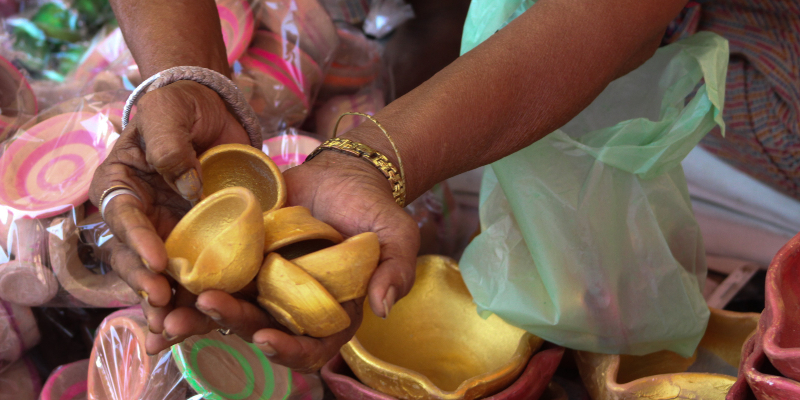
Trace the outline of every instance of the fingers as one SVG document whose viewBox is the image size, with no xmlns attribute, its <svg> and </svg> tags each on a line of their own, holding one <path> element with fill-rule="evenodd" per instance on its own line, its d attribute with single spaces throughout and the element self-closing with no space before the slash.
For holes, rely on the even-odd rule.
<svg viewBox="0 0 800 400">
<path fill-rule="evenodd" d="M 164 307 L 170 304 L 172 294 L 172 290 L 166 277 L 160 274 L 152 272 L 145 267 L 137 253 L 114 237 L 112 247 L 112 266 L 115 272 L 137 293 L 143 298 L 147 300 L 147 304 L 154 307 Z"/>
<path fill-rule="evenodd" d="M 146 348 L 148 354 L 155 354 L 173 345 L 181 342 L 191 336 L 208 333 L 220 327 L 209 318 L 192 307 L 177 307 L 168 314 L 164 322 L 165 328 L 161 334 L 151 333 L 148 334 L 145 342 Z"/>
<path fill-rule="evenodd" d="M 231 331 L 246 340 L 251 341 L 253 334 L 257 331 L 266 327 L 278 325 L 266 312 L 256 305 L 241 299 L 235 298 L 229 294 L 218 290 L 210 290 L 199 295 L 196 304 L 197 309 L 223 327 L 231 329 Z"/>
<path fill-rule="evenodd" d="M 253 336 L 253 343 L 272 361 L 303 373 L 319 370 L 325 363 L 338 353 L 339 349 L 352 338 L 361 323 L 363 306 L 363 299 L 356 301 L 351 301 L 341 304 L 351 317 L 351 326 L 345 330 L 325 338 L 314 338 L 306 336 L 297 336 L 275 329 L 263 329 L 256 332 Z"/>
<path fill-rule="evenodd" d="M 370 307 L 377 316 L 384 318 L 388 317 L 391 307 L 401 298 L 409 292 L 414 282 L 416 265 L 416 258 L 420 243 L 420 235 L 416 224 L 412 218 L 403 211 L 398 209 L 399 213 L 392 214 L 392 216 L 381 222 L 376 232 L 381 243 L 381 261 L 370 280 L 368 294 Z"/>
</svg>

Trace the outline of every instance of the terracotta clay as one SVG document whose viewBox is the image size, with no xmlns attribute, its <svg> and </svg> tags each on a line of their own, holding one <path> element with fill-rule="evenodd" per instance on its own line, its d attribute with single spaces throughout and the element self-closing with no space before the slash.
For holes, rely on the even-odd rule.
<svg viewBox="0 0 800 400">
<path fill-rule="evenodd" d="M 109 271 L 105 274 L 96 274 L 84 266 L 78 254 L 78 234 L 76 225 L 72 218 L 55 218 L 51 225 L 51 234 L 49 238 L 50 263 L 55 274 L 62 287 L 71 295 L 86 304 L 93 307 L 121 307 L 134 305 L 138 303 L 139 299 L 135 292 L 123 281 L 115 271 Z M 80 223 L 82 225 L 102 223 L 102 217 L 96 212 Z"/>
<path fill-rule="evenodd" d="M 361 31 L 348 25 L 339 25 L 337 29 L 337 34 L 340 40 L 340 44 L 336 51 L 335 55 L 326 75 L 320 93 L 320 97 L 327 98 L 335 95 L 352 94 L 369 85 L 379 77 L 381 65 L 380 50 L 376 43 L 367 39 Z"/>
<path fill-rule="evenodd" d="M 34 365 L 27 358 L 18 361 L 12 365 L 0 374 L 0 400 L 37 400 L 41 389 L 41 379 Z"/>
<path fill-rule="evenodd" d="M 259 294 L 257 302 L 282 324 L 298 335 L 306 334 L 315 337 L 327 337 L 346 328 L 351 324 L 349 316 L 339 303 L 328 293 L 322 285 L 299 267 L 275 253 L 271 253 L 267 257 L 258 275 L 257 280 Z"/>
<path fill-rule="evenodd" d="M 18 304 L 29 306 L 38 306 L 46 303 L 53 299 L 57 293 L 59 286 L 54 274 L 46 264 L 48 247 L 47 248 L 48 234 L 46 230 L 46 221 L 31 219 L 18 219 L 13 223 L 10 234 L 11 240 L 10 250 L 15 259 L 0 266 L 0 298 Z"/>
<path fill-rule="evenodd" d="M 83 400 L 87 398 L 87 381 L 89 365 L 89 358 L 58 367 L 50 376 L 45 383 L 39 400 Z"/>
<path fill-rule="evenodd" d="M 0 301 L 0 373 L 10 365 L 20 359 L 24 352 L 38 344 L 41 337 L 35 318 L 30 308 L 6 302 Z"/>
</svg>

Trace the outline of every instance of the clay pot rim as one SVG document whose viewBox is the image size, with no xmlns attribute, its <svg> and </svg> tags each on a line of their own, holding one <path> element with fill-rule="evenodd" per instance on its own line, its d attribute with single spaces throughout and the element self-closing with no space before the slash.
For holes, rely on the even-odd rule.
<svg viewBox="0 0 800 400">
<path fill-rule="evenodd" d="M 339 232 L 325 223 L 314 218 L 317 223 L 318 229 L 314 230 L 307 229 L 294 235 L 288 235 L 271 243 L 269 247 L 264 247 L 264 254 L 275 252 L 286 246 L 305 241 L 312 240 L 328 240 L 334 243 L 334 246 L 344 241 L 344 239 Z M 291 219 L 299 212 L 304 214 L 306 213 L 312 218 L 310 210 L 302 206 L 289 206 L 263 213 L 263 217 L 266 219 L 267 215 L 278 212 L 287 215 L 281 217 Z"/>
<path fill-rule="evenodd" d="M 781 360 L 789 358 L 800 358 L 800 347 L 787 348 L 779 346 L 781 331 L 786 325 L 789 316 L 785 310 L 783 297 L 781 293 L 782 289 L 780 282 L 786 268 L 793 261 L 800 259 L 800 233 L 782 247 L 773 259 L 766 278 L 767 292 L 765 310 L 770 310 L 772 320 L 763 331 L 762 345 L 763 351 L 770 360 L 776 359 Z"/>
<path fill-rule="evenodd" d="M 89 368 L 87 372 L 87 393 L 94 393 L 94 387 L 99 384 L 102 385 L 102 381 L 96 383 L 96 377 L 98 378 L 105 373 L 97 370 L 97 353 L 98 345 L 104 335 L 108 333 L 113 327 L 119 327 L 124 328 L 133 333 L 137 340 L 140 350 L 144 350 L 146 339 L 146 334 L 143 329 L 135 319 L 139 315 L 127 313 L 130 310 L 135 310 L 138 308 L 134 307 L 120 310 L 121 314 L 110 319 L 105 320 L 98 329 L 91 354 L 89 360 Z M 137 357 L 143 367 L 138 370 L 150 371 L 151 357 L 145 353 L 143 357 Z M 139 398 L 146 388 L 146 384 L 147 380 L 145 379 L 131 398 Z"/>
</svg>

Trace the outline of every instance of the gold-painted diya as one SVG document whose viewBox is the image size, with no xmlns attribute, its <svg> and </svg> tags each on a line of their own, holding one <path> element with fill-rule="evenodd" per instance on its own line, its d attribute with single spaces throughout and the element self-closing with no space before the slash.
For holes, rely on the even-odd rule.
<svg viewBox="0 0 800 400">
<path fill-rule="evenodd" d="M 393 307 L 388 318 L 384 320 L 374 315 L 366 303 L 362 325 L 353 339 L 340 349 L 342 356 L 358 378 L 369 387 L 399 399 L 478 399 L 497 393 L 514 381 L 524 368 L 532 354 L 543 343 L 541 339 L 511 325 L 494 315 L 485 320 L 479 316 L 471 296 L 463 281 L 456 262 L 444 256 L 424 256 L 417 259 L 416 282 L 410 293 Z"/>
</svg>

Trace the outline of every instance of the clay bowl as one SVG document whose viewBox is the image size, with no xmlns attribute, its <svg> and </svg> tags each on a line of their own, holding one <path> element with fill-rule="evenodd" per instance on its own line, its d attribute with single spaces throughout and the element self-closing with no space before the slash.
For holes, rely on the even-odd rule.
<svg viewBox="0 0 800 400">
<path fill-rule="evenodd" d="M 41 337 L 36 320 L 30 308 L 6 302 L 0 301 L 0 373 L 10 365 L 20 359 L 25 352 L 38 344 Z"/>
<path fill-rule="evenodd" d="M 650 400 L 656 396 L 663 398 L 674 398 L 679 395 L 683 397 L 710 400 L 724 398 L 736 380 L 734 376 L 712 373 L 686 372 L 697 358 L 697 353 L 688 359 L 669 351 L 661 351 L 642 356 L 609 355 L 586 352 L 576 352 L 576 359 L 583 381 L 592 397 L 596 399 L 635 399 Z M 756 328 L 759 315 L 754 313 L 741 313 L 712 309 L 708 327 L 699 347 L 711 353 L 726 363 L 726 368 L 734 370 L 739 364 L 743 344 Z"/>
<path fill-rule="evenodd" d="M 742 362 L 739 369 L 739 375 L 736 382 L 727 394 L 726 400 L 749 400 L 755 398 L 759 400 L 792 399 L 800 398 L 800 382 L 782 376 L 770 362 L 763 348 L 763 331 L 760 323 L 759 330 L 745 343 L 742 353 Z"/>
<path fill-rule="evenodd" d="M 336 27 L 324 7 L 316 0 L 259 0 L 256 14 L 258 19 L 271 31 L 282 37 L 286 37 L 289 42 L 296 43 L 320 65 L 325 65 L 330 61 L 339 44 L 339 38 L 336 32 Z"/>
<path fill-rule="evenodd" d="M 282 174 L 273 161 L 265 154 L 259 150 L 247 145 L 239 144 L 227 144 L 214 147 L 201 155 L 199 159 L 201 166 L 203 181 L 203 196 L 207 197 L 223 189 L 236 186 L 245 187 L 254 194 L 258 201 L 262 214 L 281 208 L 286 200 L 286 185 Z"/>
<path fill-rule="evenodd" d="M 786 377 L 800 382 L 800 322 L 797 317 L 800 313 L 800 234 L 795 237 L 778 252 L 768 271 L 766 282 L 766 301 L 762 324 L 763 338 L 763 351 L 777 370 Z"/>
<path fill-rule="evenodd" d="M 39 398 L 39 393 L 41 389 L 41 379 L 37 372 L 36 368 L 31 361 L 26 358 L 16 362 L 10 366 L 0 374 L 0 400 L 35 400 Z"/>
<path fill-rule="evenodd" d="M 372 83 L 378 78 L 381 66 L 380 59 L 380 50 L 375 42 L 368 40 L 361 31 L 348 25 L 342 25 L 336 28 L 340 43 L 323 82 L 320 94 L 321 98 L 341 94 L 351 94 Z"/>
<path fill-rule="evenodd" d="M 542 351 L 533 355 L 522 374 L 509 386 L 500 392 L 489 397 L 484 400 L 521 400 L 536 399 L 548 389 L 548 385 L 559 364 L 564 352 L 563 348 L 558 347 Z M 352 378 L 352 371 L 348 368 L 341 355 L 337 355 L 322 368 L 321 375 L 326 384 L 339 400 L 390 400 L 395 398 L 371 388 Z"/>
<path fill-rule="evenodd" d="M 218 14 L 219 14 L 224 42 L 226 49 L 228 63 L 232 65 L 245 51 L 252 38 L 254 30 L 254 20 L 250 5 L 247 0 L 216 0 Z"/>
<path fill-rule="evenodd" d="M 0 265 L 0 298 L 16 304 L 28 306 L 37 306 L 47 303 L 55 297 L 59 288 L 58 282 L 46 262 L 48 251 L 47 243 L 49 234 L 46 229 L 48 225 L 47 220 L 29 219 L 22 218 L 13 222 L 8 236 L 10 245 L 9 252 L 14 256 L 14 260 L 9 261 L 4 264 Z"/>
<path fill-rule="evenodd" d="M 265 242 L 264 249 L 265 253 L 277 252 L 287 259 L 293 259 L 331 246 L 340 243 L 343 239 L 340 233 L 330 226 L 312 217 L 309 210 L 301 206 L 283 208 L 264 214 Z"/>
<path fill-rule="evenodd" d="M 326 337 L 343 330 L 349 326 L 351 322 L 348 314 L 336 300 L 320 283 L 298 266 L 280 256 L 276 253 L 272 253 L 267 256 L 257 278 L 258 294 L 258 303 L 282 324 L 298 335 L 307 335 L 315 337 Z"/>
<path fill-rule="evenodd" d="M 261 208 L 255 195 L 248 189 L 238 186 L 232 186 L 217 191 L 204 199 L 189 211 L 177 224 L 165 242 L 165 247 L 170 258 L 167 272 L 193 294 L 197 294 L 210 289 L 217 289 L 232 293 L 239 291 L 254 279 L 257 275 L 263 259 L 264 239 L 264 229 Z"/>
<path fill-rule="evenodd" d="M 304 51 L 293 44 L 284 40 L 281 36 L 266 30 L 258 30 L 254 35 L 248 54 L 252 57 L 257 58 L 293 82 L 288 85 L 295 89 L 299 89 L 302 93 L 306 106 L 309 106 L 309 98 L 316 94 L 323 80 L 323 74 L 319 65 Z"/>
<path fill-rule="evenodd" d="M 384 320 L 374 315 L 366 303 L 362 325 L 352 340 L 342 347 L 341 354 L 360 381 L 372 388 L 394 397 L 405 399 L 476 399 L 492 395 L 505 389 L 520 375 L 534 351 L 543 343 L 541 339 L 508 324 L 494 315 L 485 320 L 479 316 L 454 260 L 440 256 L 418 257 L 416 282 L 410 293 L 393 307 L 388 318 Z"/>
<path fill-rule="evenodd" d="M 99 327 L 90 358 L 87 382 L 88 400 L 129 399 L 185 400 L 185 387 L 180 382 L 181 376 L 174 363 L 168 362 L 170 356 L 167 352 L 159 356 L 147 355 L 145 349 L 145 339 L 149 328 L 140 307 L 133 307 L 115 312 L 108 316 Z"/>
<path fill-rule="evenodd" d="M 40 400 L 82 400 L 87 398 L 87 381 L 89 365 L 89 360 L 85 359 L 58 367 L 50 376 L 43 387 Z"/>
</svg>

